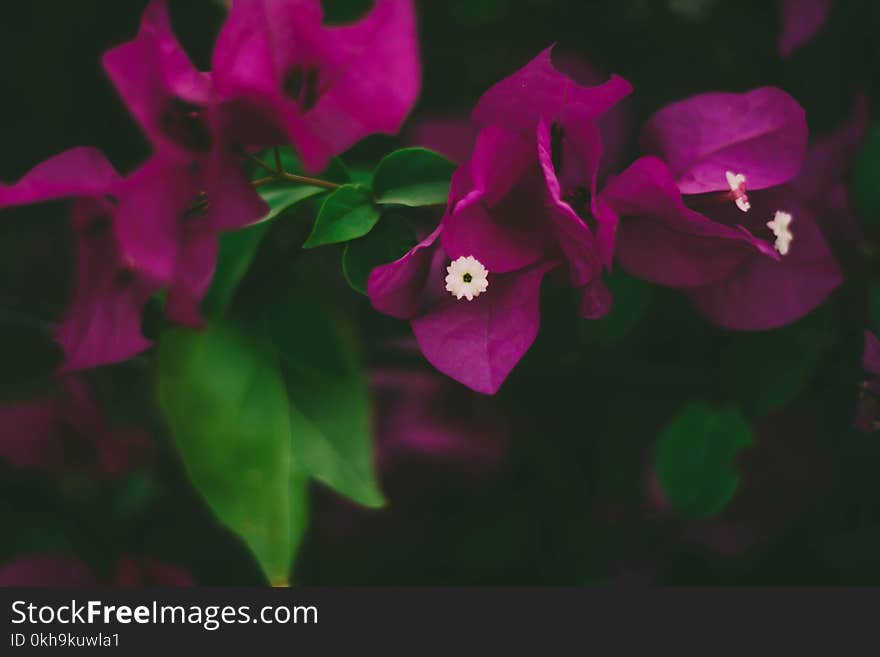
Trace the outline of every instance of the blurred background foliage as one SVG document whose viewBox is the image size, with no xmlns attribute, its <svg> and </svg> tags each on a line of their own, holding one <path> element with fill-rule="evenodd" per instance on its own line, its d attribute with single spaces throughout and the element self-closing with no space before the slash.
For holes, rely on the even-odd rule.
<svg viewBox="0 0 880 657">
<path fill-rule="evenodd" d="M 311 483 L 311 515 L 294 571 L 294 583 L 313 584 L 785 584 L 880 583 L 880 499 L 875 484 L 880 455 L 878 437 L 853 431 L 864 327 L 880 329 L 876 285 L 871 295 L 867 274 L 877 269 L 874 261 L 844 263 L 855 275 L 819 310 L 795 325 L 767 334 L 731 334 L 708 325 L 678 293 L 645 285 L 617 271 L 610 280 L 616 308 L 598 323 L 574 318 L 568 293 L 548 285 L 542 300 L 542 329 L 537 342 L 493 401 L 460 389 L 436 393 L 438 420 L 479 443 L 502 424 L 506 439 L 501 456 L 480 468 L 416 457 L 380 465 L 387 508 L 368 512 Z M 792 93 L 806 109 L 812 135 L 819 136 L 843 122 L 859 92 L 868 97 L 872 127 L 853 179 L 862 223 L 875 240 L 880 232 L 880 50 L 876 46 L 880 4 L 869 0 L 837 0 L 821 33 L 784 61 L 776 53 L 779 24 L 776 2 L 744 0 L 733 5 L 715 0 L 425 0 L 418 3 L 424 75 L 422 96 L 411 120 L 465 117 L 481 93 L 555 41 L 559 53 L 582 58 L 598 70 L 618 73 L 633 82 L 624 163 L 636 156 L 638 125 L 662 105 L 693 93 L 777 85 Z M 33 552 L 61 551 L 77 555 L 99 572 L 109 571 L 121 553 L 150 557 L 182 566 L 203 584 L 258 584 L 264 577 L 249 551 L 215 520 L 180 464 L 156 398 L 154 357 L 147 355 L 128 363 L 92 372 L 86 377 L 112 421 L 146 428 L 155 442 L 153 456 L 124 476 L 107 480 L 69 474 L 52 477 L 0 463 L 0 563 Z M 6 2 L 0 30 L 0 113 L 0 179 L 10 182 L 53 153 L 79 144 L 97 145 L 124 172 L 146 158 L 148 147 L 99 68 L 102 51 L 134 35 L 144 0 L 36 0 Z M 3 212 L 0 228 L 0 393 L 7 404 L 42 394 L 61 355 L 51 342 L 51 327 L 69 300 L 72 265 L 71 235 L 63 208 L 53 204 Z M 297 261 L 321 281 L 310 289 L 344 306 L 372 382 L 379 372 L 435 377 L 409 341 L 409 325 L 382 317 L 346 285 L 339 265 L 342 248 L 297 254 Z M 289 220 L 273 222 L 234 301 L 241 310 L 260 298 L 267 280 L 284 285 L 287 262 L 307 237 L 314 208 L 297 205 Z M 196 62 L 205 70 L 223 17 L 222 3 L 209 0 L 170 1 L 176 30 Z M 350 168 L 372 167 L 390 148 L 407 145 L 403 137 L 368 139 L 344 158 Z M 341 22 L 363 13 L 368 0 L 324 0 L 329 21 Z M 194 412 L 181 397 L 185 372 L 169 379 L 178 418 Z M 395 386 L 373 385 L 374 403 L 386 402 Z M 222 425 L 204 438 L 222 440 Z M 419 210 L 425 226 L 437 215 Z M 373 421 L 382 442 L 382 415 Z M 144 328 L 155 332 L 148 312 Z"/>
</svg>

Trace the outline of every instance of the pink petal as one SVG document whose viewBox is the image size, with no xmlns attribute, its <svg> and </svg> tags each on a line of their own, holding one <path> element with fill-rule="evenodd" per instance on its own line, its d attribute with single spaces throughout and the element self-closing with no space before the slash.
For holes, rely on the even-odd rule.
<svg viewBox="0 0 880 657">
<path fill-rule="evenodd" d="M 772 247 L 753 237 L 746 231 L 715 222 L 705 216 L 686 207 L 665 163 L 655 157 L 645 157 L 638 160 L 620 175 L 610 180 L 600 197 L 605 207 L 624 218 L 618 226 L 617 257 L 624 269 L 636 276 L 658 284 L 676 287 L 690 287 L 703 285 L 723 277 L 735 267 L 751 252 L 757 251 L 771 257 L 776 257 Z"/>
<path fill-rule="evenodd" d="M 782 57 L 788 57 L 792 52 L 815 36 L 825 23 L 830 12 L 831 0 L 779 0 L 779 10 L 782 29 L 778 40 L 778 51 Z"/>
<path fill-rule="evenodd" d="M 101 152 L 90 147 L 77 147 L 59 154 L 37 165 L 27 173 L 16 183 L 10 186 L 0 187 L 0 207 L 30 204 L 67 198 L 101 196 L 110 193 L 114 186 L 120 179 L 119 175 Z"/>
<path fill-rule="evenodd" d="M 462 193 L 464 184 L 469 181 L 474 186 L 444 217 L 443 247 L 450 259 L 472 256 L 478 259 L 490 272 L 505 273 L 533 264 L 541 258 L 553 240 L 544 227 L 545 217 L 543 183 L 537 172 L 534 141 L 527 140 L 510 131 L 492 126 L 480 132 L 472 160 L 467 168 L 462 168 L 454 176 L 452 198 Z"/>
<path fill-rule="evenodd" d="M 477 392 L 494 394 L 534 341 L 539 327 L 539 294 L 543 275 L 559 263 L 542 263 L 531 268 L 511 274 L 491 276 L 488 290 L 471 301 L 457 300 L 450 295 L 434 304 L 426 313 L 412 320 L 413 331 L 423 354 L 437 369 Z"/>
<path fill-rule="evenodd" d="M 96 578 L 83 563 L 71 557 L 62 555 L 46 554 L 20 558 L 0 566 L 0 586 L 7 587 L 78 587 L 93 586 L 97 584 Z"/>
<path fill-rule="evenodd" d="M 174 279 L 169 288 L 164 310 L 167 317 L 173 322 L 193 328 L 203 328 L 205 324 L 200 311 L 200 304 L 210 286 L 215 269 L 219 246 L 216 234 L 197 224 L 207 218 L 198 217 L 190 220 L 190 224 L 185 227 L 182 236 L 181 252 L 185 255 L 178 262 L 174 272 Z"/>
<path fill-rule="evenodd" d="M 509 77 L 497 83 L 482 96 L 472 114 L 473 119 L 479 126 L 498 125 L 531 135 L 539 119 L 569 123 L 579 121 L 591 121 L 602 115 L 631 92 L 632 88 L 627 81 L 614 75 L 605 83 L 592 87 L 581 86 L 556 70 L 551 61 L 551 47 L 546 49 L 524 67 Z"/>
<path fill-rule="evenodd" d="M 430 149 L 440 153 L 457 164 L 463 164 L 469 159 L 475 143 L 477 132 L 475 128 L 468 118 L 429 117 L 416 121 L 408 130 L 408 143 Z"/>
<path fill-rule="evenodd" d="M 177 566 L 172 565 L 153 559 L 135 559 L 128 556 L 123 556 L 118 560 L 114 584 L 121 587 L 185 587 L 194 586 L 195 582 L 189 572 Z"/>
<path fill-rule="evenodd" d="M 667 163 L 681 192 L 687 194 L 729 190 L 725 175 L 727 171 L 746 176 L 748 189 L 760 189 L 786 183 L 797 175 L 804 159 L 808 134 L 804 110 L 790 95 L 776 88 L 764 87 L 745 93 L 705 93 L 667 106 L 655 114 L 643 128 L 641 136 L 642 149 L 647 153 L 658 156 Z"/>
<path fill-rule="evenodd" d="M 204 173 L 205 189 L 209 201 L 207 213 L 209 218 L 208 224 L 213 231 L 226 231 L 239 229 L 264 217 L 269 211 L 268 205 L 264 202 L 246 174 L 243 161 L 241 156 L 228 150 L 218 148 L 213 151 L 206 164 L 206 169 Z"/>
<path fill-rule="evenodd" d="M 572 284 L 576 287 L 584 285 L 600 274 L 602 266 L 596 241 L 586 224 L 570 205 L 562 199 L 561 187 L 552 160 L 550 129 L 547 122 L 541 118 L 537 127 L 537 143 L 538 159 L 546 185 L 547 209 L 557 242 L 569 265 Z M 567 129 L 564 141 L 563 169 L 582 171 L 577 178 L 589 185 L 591 200 L 595 195 L 596 179 L 601 151 L 601 143 L 598 130 L 593 123 L 583 123 L 572 129 Z"/>
<path fill-rule="evenodd" d="M 416 100 L 421 85 L 413 3 L 409 0 L 378 0 L 369 14 L 355 24 L 332 28 L 321 28 L 320 3 L 315 0 L 295 1 L 244 0 L 235 3 L 217 42 L 213 61 L 217 92 L 224 101 L 248 104 L 268 121 L 280 125 L 296 147 L 306 169 L 315 172 L 324 169 L 330 159 L 369 134 L 378 133 L 395 134 Z M 309 102 L 305 107 L 285 93 L 285 82 L 298 67 L 300 76 L 316 76 L 311 85 Z"/>
<path fill-rule="evenodd" d="M 104 67 L 125 104 L 153 143 L 185 150 L 210 150 L 211 138 L 207 125 L 190 123 L 187 117 L 188 112 L 181 108 L 175 114 L 175 103 L 183 102 L 192 105 L 191 110 L 203 108 L 212 101 L 210 77 L 195 68 L 172 32 L 165 0 L 152 0 L 144 12 L 136 39 L 109 50 L 103 57 Z M 197 118 L 194 123 L 205 120 Z"/>
<path fill-rule="evenodd" d="M 780 327 L 800 319 L 821 304 L 842 282 L 842 274 L 810 212 L 792 197 L 784 198 L 780 191 L 772 201 L 753 201 L 753 211 L 772 219 L 772 209 L 781 209 L 791 213 L 794 217 L 791 228 L 794 238 L 788 254 L 775 261 L 760 255 L 751 255 L 722 279 L 709 285 L 691 290 L 689 294 L 697 307 L 709 320 L 725 328 L 736 330 L 765 330 Z"/>
<path fill-rule="evenodd" d="M 115 229 L 120 248 L 130 266 L 162 285 L 170 283 L 180 254 L 180 228 L 188 209 L 196 200 L 200 188 L 199 179 L 188 162 L 173 157 L 155 156 L 126 178 L 119 188 L 119 203 L 115 216 Z"/>
<path fill-rule="evenodd" d="M 442 230 L 442 223 L 426 238 L 398 260 L 373 269 L 368 279 L 367 289 L 370 300 L 374 308 L 380 312 L 399 319 L 409 319 L 421 312 L 426 303 L 426 289 L 431 271 L 437 268 L 432 265 L 438 256 L 445 257 L 437 242 Z"/>
<path fill-rule="evenodd" d="M 586 319 L 599 319 L 607 314 L 611 311 L 613 299 L 611 294 L 607 287 L 601 278 L 596 278 L 582 288 L 579 310 L 579 315 Z"/>
<path fill-rule="evenodd" d="M 126 360 L 149 348 L 151 344 L 141 333 L 142 310 L 147 301 L 157 290 L 158 286 L 147 280 L 122 258 L 109 228 L 95 233 L 94 220 L 103 220 L 105 209 L 84 200 L 76 205 L 73 212 L 74 226 L 77 232 L 77 276 L 74 297 L 64 318 L 56 329 L 55 336 L 66 354 L 63 371 L 84 369 Z"/>
</svg>

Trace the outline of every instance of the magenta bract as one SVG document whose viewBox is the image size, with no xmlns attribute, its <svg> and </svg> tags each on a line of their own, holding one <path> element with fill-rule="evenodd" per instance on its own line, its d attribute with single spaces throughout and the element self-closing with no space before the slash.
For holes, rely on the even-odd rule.
<svg viewBox="0 0 880 657">
<path fill-rule="evenodd" d="M 247 143 L 266 146 L 284 142 L 293 143 L 307 171 L 323 171 L 330 159 L 372 133 L 396 134 L 415 101 L 420 88 L 420 70 L 413 3 L 409 0 L 377 0 L 369 13 L 353 25 L 324 26 L 320 0 L 277 1 L 263 0 L 235 0 L 213 53 L 213 73 L 217 94 L 230 115 L 249 119 L 239 126 Z"/>
<path fill-rule="evenodd" d="M 629 84 L 617 76 L 599 87 L 582 87 L 554 69 L 548 48 L 522 70 L 491 88 L 474 110 L 474 122 L 481 126 L 470 160 L 454 172 L 448 208 L 439 228 L 401 259 L 373 270 L 367 288 L 375 309 L 411 322 L 418 344 L 426 358 L 441 371 L 477 391 L 494 394 L 534 340 L 538 332 L 540 287 L 545 274 L 557 268 L 565 272 L 571 286 L 582 291 L 580 310 L 585 317 L 598 317 L 609 311 L 611 298 L 601 281 L 602 264 L 610 265 L 615 239 L 616 215 L 597 203 L 595 192 L 602 146 L 595 120 L 631 90 Z M 472 299 L 455 298 L 449 280 L 456 264 L 476 260 L 488 273 L 488 286 Z"/>
<path fill-rule="evenodd" d="M 778 89 L 763 88 L 742 94 L 706 93 L 665 107 L 649 120 L 642 133 L 642 147 L 652 155 L 639 159 L 628 169 L 610 181 L 599 197 L 621 219 L 616 254 L 625 270 L 655 283 L 687 289 L 696 306 L 708 319 L 725 328 L 741 330 L 771 329 L 795 321 L 819 305 L 842 281 L 840 270 L 816 222 L 810 203 L 791 185 L 802 167 L 806 153 L 807 129 L 803 110 L 793 98 Z"/>
<path fill-rule="evenodd" d="M 65 351 L 64 371 L 84 369 L 128 359 L 147 349 L 151 345 L 141 333 L 141 312 L 148 298 L 158 290 L 158 284 L 134 267 L 121 249 L 117 237 L 117 198 L 122 180 L 101 152 L 89 148 L 76 148 L 60 154 L 36 166 L 15 184 L 0 189 L 0 208 L 67 199 L 72 201 L 71 217 L 77 248 L 77 270 L 74 297 L 54 335 Z"/>
</svg>

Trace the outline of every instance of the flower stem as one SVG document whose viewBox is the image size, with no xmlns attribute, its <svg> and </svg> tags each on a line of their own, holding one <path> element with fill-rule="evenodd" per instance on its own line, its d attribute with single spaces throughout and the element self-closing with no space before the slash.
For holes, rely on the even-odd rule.
<svg viewBox="0 0 880 657">
<path fill-rule="evenodd" d="M 334 190 L 340 188 L 341 184 L 321 179 L 295 174 L 289 173 L 283 170 L 283 166 L 281 160 L 280 152 L 276 147 L 275 154 L 276 169 L 267 164 L 253 154 L 248 153 L 248 157 L 271 175 L 253 181 L 253 185 L 257 187 L 276 182 L 286 181 L 318 187 L 330 190 Z"/>
<path fill-rule="evenodd" d="M 248 158 L 250 159 L 260 167 L 272 174 L 277 176 L 281 170 L 273 168 L 258 157 L 251 153 L 247 153 Z"/>
<path fill-rule="evenodd" d="M 282 172 L 279 177 L 284 180 L 319 187 L 326 189 L 333 190 L 340 188 L 343 185 L 321 179 L 284 172 Z"/>
</svg>

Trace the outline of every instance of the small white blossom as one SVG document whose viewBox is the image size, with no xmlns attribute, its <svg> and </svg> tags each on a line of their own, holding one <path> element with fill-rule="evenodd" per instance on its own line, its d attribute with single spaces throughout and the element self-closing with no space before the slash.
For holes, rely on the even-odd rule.
<svg viewBox="0 0 880 657">
<path fill-rule="evenodd" d="M 766 224 L 773 232 L 776 238 L 774 247 L 782 256 L 788 253 L 793 236 L 789 228 L 793 219 L 792 214 L 779 210 L 774 214 L 774 219 Z"/>
<path fill-rule="evenodd" d="M 751 207 L 746 191 L 746 178 L 742 173 L 736 174 L 730 171 L 726 171 L 725 175 L 728 184 L 733 194 L 736 205 L 743 212 L 748 212 Z"/>
<path fill-rule="evenodd" d="M 470 301 L 486 291 L 488 286 L 488 271 L 481 263 L 472 256 L 458 258 L 447 267 L 446 289 L 459 300 L 463 297 Z"/>
</svg>

